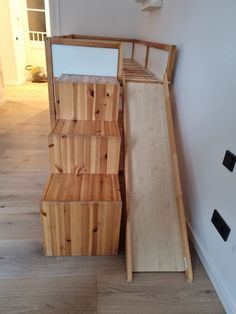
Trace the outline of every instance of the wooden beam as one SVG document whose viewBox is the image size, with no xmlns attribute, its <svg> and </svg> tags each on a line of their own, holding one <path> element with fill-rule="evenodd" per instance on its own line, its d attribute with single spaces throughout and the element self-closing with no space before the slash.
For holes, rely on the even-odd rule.
<svg viewBox="0 0 236 314">
<path fill-rule="evenodd" d="M 127 139 L 127 130 L 128 126 L 127 115 L 126 82 L 125 75 L 125 71 L 123 71 L 123 92 L 122 96 L 123 108 L 123 112 L 124 134 L 124 143 L 125 165 L 125 199 L 126 207 L 125 205 L 126 211 L 126 261 L 127 279 L 127 283 L 131 283 L 133 279 L 132 268 L 132 254 L 131 225 L 129 207 L 129 164 L 128 160 Z"/>
<path fill-rule="evenodd" d="M 76 39 L 56 37 L 52 37 L 51 40 L 51 44 L 66 45 L 77 46 L 88 47 L 107 48 L 115 49 L 119 49 L 120 45 L 120 42 L 116 41 L 117 42 L 93 41 L 88 41 Z"/>
<path fill-rule="evenodd" d="M 167 73 L 167 77 L 169 82 L 172 82 L 174 69 L 175 64 L 176 54 L 177 49 L 176 46 L 172 46 L 169 52 L 168 60 L 167 65 L 166 71 Z"/>
<path fill-rule="evenodd" d="M 149 52 L 150 47 L 148 46 L 146 46 L 146 50 L 145 61 L 145 65 L 144 66 L 146 70 L 148 66 Z"/>
<path fill-rule="evenodd" d="M 49 103 L 50 123 L 51 129 L 55 126 L 56 120 L 55 98 L 54 95 L 54 81 L 53 70 L 52 57 L 52 53 L 51 44 L 52 46 L 51 38 L 47 37 L 45 41 L 46 62 L 47 66 L 47 70 L 48 86 Z"/>
<path fill-rule="evenodd" d="M 162 50 L 169 52 L 172 46 L 173 45 L 159 43 L 155 42 L 145 41 L 146 40 L 135 39 L 134 41 L 135 43 L 151 47 L 152 48 L 154 48 Z"/>
<path fill-rule="evenodd" d="M 179 168 L 177 152 L 176 145 L 175 134 L 173 121 L 172 108 L 170 96 L 170 92 L 169 87 L 167 75 L 165 75 L 164 80 L 164 84 L 165 100 L 167 119 L 169 135 L 170 140 L 170 144 L 172 159 L 172 165 L 175 183 L 176 196 L 178 209 L 179 223 L 181 233 L 182 245 L 187 280 L 190 284 L 193 280 L 193 275 L 191 259 L 189 246 L 187 230 L 186 223 L 184 208 L 181 185 Z"/>
</svg>

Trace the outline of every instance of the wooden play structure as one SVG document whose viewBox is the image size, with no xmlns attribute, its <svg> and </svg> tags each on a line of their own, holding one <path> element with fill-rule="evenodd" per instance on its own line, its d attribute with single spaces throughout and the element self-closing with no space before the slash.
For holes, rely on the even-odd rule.
<svg viewBox="0 0 236 314">
<path fill-rule="evenodd" d="M 172 80 L 176 50 L 175 46 L 133 39 L 72 35 L 59 37 L 47 38 L 46 45 L 51 131 L 48 138 L 48 143 L 51 167 L 51 175 L 46 186 L 41 203 L 41 217 L 43 229 L 43 244 L 45 256 L 97 255 L 118 255 L 122 210 L 125 215 L 127 280 L 131 283 L 133 272 L 174 271 L 186 273 L 187 279 L 190 283 L 193 277 L 182 195 L 169 88 Z M 119 175 L 124 178 L 126 194 L 121 201 Z"/>
</svg>

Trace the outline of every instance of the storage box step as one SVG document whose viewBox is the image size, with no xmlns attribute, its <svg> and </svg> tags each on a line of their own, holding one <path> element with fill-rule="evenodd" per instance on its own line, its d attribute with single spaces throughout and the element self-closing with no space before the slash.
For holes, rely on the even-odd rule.
<svg viewBox="0 0 236 314">
<path fill-rule="evenodd" d="M 106 77 L 82 76 L 70 75 L 62 75 L 55 83 L 55 91 L 56 115 L 57 119 L 82 120 L 116 121 L 117 121 L 120 98 L 120 86 L 118 81 L 116 78 Z"/>
<path fill-rule="evenodd" d="M 121 139 L 118 124 L 117 122 L 99 121 L 81 121 L 59 120 L 58 121 L 54 129 L 49 135 L 49 149 L 52 173 L 69 173 L 108 174 L 118 174 L 119 170 L 120 153 Z"/>
<path fill-rule="evenodd" d="M 121 213 L 122 207 L 118 176 L 116 175 L 87 175 L 59 174 L 53 174 L 49 179 L 41 204 L 41 216 L 43 228 L 44 242 L 44 253 L 48 256 L 64 256 L 87 255 L 115 255 L 118 253 Z"/>
</svg>

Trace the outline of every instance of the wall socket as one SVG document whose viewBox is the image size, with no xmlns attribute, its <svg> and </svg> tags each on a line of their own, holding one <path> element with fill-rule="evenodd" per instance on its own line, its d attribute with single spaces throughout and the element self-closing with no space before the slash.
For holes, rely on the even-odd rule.
<svg viewBox="0 0 236 314">
<path fill-rule="evenodd" d="M 227 224 L 217 210 L 214 210 L 213 215 L 211 221 L 225 242 L 226 242 L 229 236 L 231 230 Z"/>
<path fill-rule="evenodd" d="M 223 164 L 229 171 L 233 172 L 235 166 L 236 160 L 236 156 L 234 154 L 227 150 L 225 154 L 224 161 L 223 159 Z"/>
</svg>

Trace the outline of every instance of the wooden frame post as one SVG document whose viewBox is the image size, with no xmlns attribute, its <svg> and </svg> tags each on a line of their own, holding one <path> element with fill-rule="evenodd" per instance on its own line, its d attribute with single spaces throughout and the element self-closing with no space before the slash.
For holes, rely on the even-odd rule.
<svg viewBox="0 0 236 314">
<path fill-rule="evenodd" d="M 48 85 L 49 105 L 50 119 L 50 123 L 51 129 L 53 128 L 56 122 L 56 113 L 55 106 L 54 87 L 54 78 L 53 74 L 52 55 L 52 45 L 51 38 L 47 37 L 45 41 L 46 62 L 47 66 L 47 71 Z"/>
<path fill-rule="evenodd" d="M 132 262 L 132 245 L 131 236 L 132 236 L 129 206 L 129 168 L 127 140 L 127 130 L 128 126 L 127 115 L 127 102 L 126 97 L 127 93 L 126 89 L 125 70 L 123 73 L 123 93 L 122 97 L 123 107 L 123 116 L 124 138 L 124 143 L 125 165 L 125 192 L 126 214 L 126 261 L 127 281 L 128 283 L 132 283 L 133 279 Z"/>
<path fill-rule="evenodd" d="M 148 45 L 146 48 L 145 62 L 145 65 L 144 66 L 146 70 L 148 66 L 149 52 L 150 47 Z"/>
<path fill-rule="evenodd" d="M 181 185 L 179 168 L 177 152 L 176 146 L 176 142 L 174 128 L 172 110 L 168 80 L 167 73 L 164 78 L 164 82 L 165 104 L 167 117 L 168 129 L 170 141 L 171 156 L 172 166 L 175 184 L 176 196 L 178 212 L 180 230 L 181 234 L 182 245 L 185 269 L 187 280 L 191 284 L 193 280 L 193 275 L 191 259 L 188 238 L 187 229 L 185 216 Z"/>
</svg>

